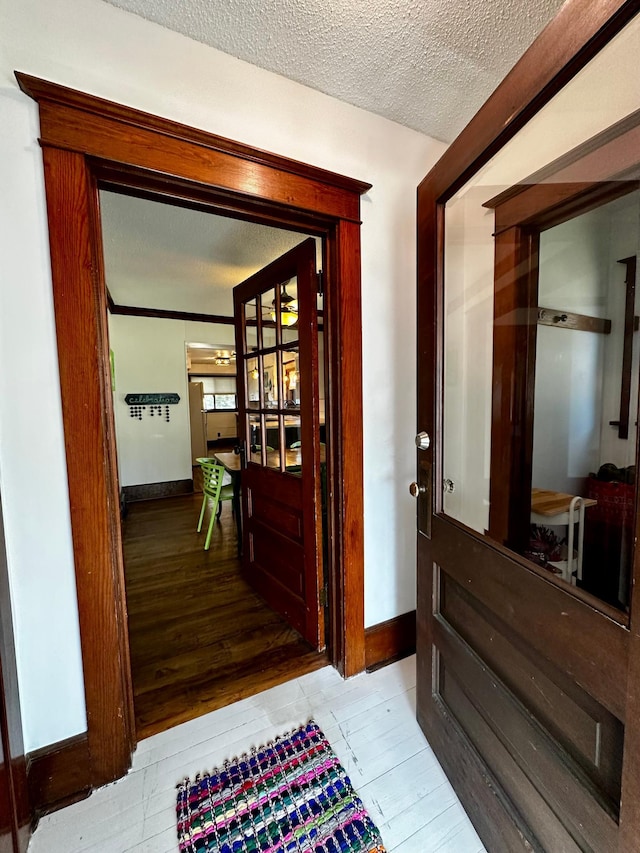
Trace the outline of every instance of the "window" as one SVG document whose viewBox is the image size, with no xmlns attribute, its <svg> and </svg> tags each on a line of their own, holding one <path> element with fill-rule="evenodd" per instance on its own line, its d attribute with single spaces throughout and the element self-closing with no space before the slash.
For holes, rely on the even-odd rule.
<svg viewBox="0 0 640 853">
<path fill-rule="evenodd" d="M 227 375 L 189 375 L 189 381 L 202 383 L 203 387 L 203 408 L 207 411 L 237 411 L 236 377 Z"/>
</svg>

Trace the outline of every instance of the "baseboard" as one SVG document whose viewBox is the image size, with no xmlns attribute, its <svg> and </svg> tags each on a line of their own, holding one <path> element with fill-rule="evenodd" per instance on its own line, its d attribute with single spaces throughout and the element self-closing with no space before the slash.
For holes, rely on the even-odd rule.
<svg viewBox="0 0 640 853">
<path fill-rule="evenodd" d="M 416 647 L 416 611 L 414 610 L 365 629 L 365 666 L 369 671 L 391 662 L 415 653 Z"/>
<path fill-rule="evenodd" d="M 161 498 L 177 496 L 193 493 L 193 479 L 179 480 L 145 484 L 125 486 L 122 489 L 126 503 Z"/>
<path fill-rule="evenodd" d="M 29 794 L 32 809 L 37 817 L 63 807 L 86 797 L 91 791 L 88 737 L 86 732 L 34 751 L 27 756 L 27 775 Z"/>
</svg>

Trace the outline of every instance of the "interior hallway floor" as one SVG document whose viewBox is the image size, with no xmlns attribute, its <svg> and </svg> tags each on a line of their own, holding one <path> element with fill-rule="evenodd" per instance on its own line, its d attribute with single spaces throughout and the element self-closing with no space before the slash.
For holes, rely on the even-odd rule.
<svg viewBox="0 0 640 853">
<path fill-rule="evenodd" d="M 329 665 L 146 739 L 138 745 L 131 772 L 125 778 L 93 793 L 89 798 L 42 819 L 32 839 L 28 853 L 174 853 L 178 850 L 175 809 L 177 784 L 257 746 L 313 718 L 324 731 L 380 832 L 389 853 L 483 853 L 483 846 L 415 720 L 415 656 L 345 682 Z"/>
<path fill-rule="evenodd" d="M 242 577 L 237 552 L 236 530 L 229 501 L 224 502 L 220 523 L 216 521 L 209 550 L 204 549 L 208 511 L 200 534 L 195 533 L 203 496 L 198 494 L 130 503 L 122 526 L 131 659 L 137 736 L 141 739 L 326 664 L 326 656 L 319 654 L 256 594 Z"/>
</svg>

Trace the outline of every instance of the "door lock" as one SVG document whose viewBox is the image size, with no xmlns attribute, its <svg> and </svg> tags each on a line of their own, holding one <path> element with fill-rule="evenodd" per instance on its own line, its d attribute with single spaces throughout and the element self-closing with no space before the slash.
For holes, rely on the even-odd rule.
<svg viewBox="0 0 640 853">
<path fill-rule="evenodd" d="M 422 431 L 416 435 L 415 440 L 416 447 L 421 450 L 427 450 L 430 445 L 430 437 L 428 433 L 424 431 Z"/>
</svg>

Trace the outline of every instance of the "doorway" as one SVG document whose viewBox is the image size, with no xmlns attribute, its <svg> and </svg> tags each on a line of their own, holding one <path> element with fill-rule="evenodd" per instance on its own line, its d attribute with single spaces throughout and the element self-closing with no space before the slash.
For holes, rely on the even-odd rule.
<svg viewBox="0 0 640 853">
<path fill-rule="evenodd" d="M 364 670 L 364 581 L 362 439 L 362 363 L 360 293 L 360 196 L 370 185 L 19 73 L 19 86 L 40 105 L 40 140 L 44 160 L 66 452 L 88 726 L 89 784 L 95 787 L 122 776 L 130 765 L 135 739 L 128 644 L 125 631 L 124 586 L 117 507 L 119 503 L 110 384 L 106 297 L 102 259 L 98 187 L 178 198 L 205 209 L 212 206 L 275 225 L 302 228 L 324 236 L 327 258 L 325 299 L 330 333 L 327 342 L 331 412 L 331 452 L 327 467 L 329 487 L 332 491 L 329 594 L 332 662 L 346 677 Z"/>
<path fill-rule="evenodd" d="M 320 445 L 319 411 L 325 412 L 324 370 L 318 370 L 318 310 L 316 259 L 322 264 L 322 241 L 301 233 L 155 200 L 101 189 L 100 196 L 115 426 L 121 494 L 123 555 L 136 734 L 142 738 L 327 663 L 325 634 L 305 631 L 294 609 L 279 607 L 284 595 L 297 588 L 287 570 L 300 548 L 291 537 L 291 513 L 298 513 L 305 530 L 328 517 L 316 503 L 313 471 L 302 474 L 301 423 L 305 423 L 306 450 Z M 248 495 L 250 471 L 240 472 L 238 451 L 248 405 L 254 422 L 258 403 L 244 400 L 262 387 L 265 434 L 271 447 L 265 476 L 292 482 L 296 496 L 303 480 L 314 489 L 305 502 L 295 500 L 267 535 L 279 543 L 269 560 L 242 566 L 242 534 L 248 506 L 255 507 L 257 501 L 220 503 L 218 521 L 214 508 L 207 508 L 202 533 L 195 532 L 203 500 L 201 458 L 224 464 Z M 274 318 L 278 294 L 272 286 L 258 325 L 268 354 L 257 347 L 255 313 L 250 332 L 237 341 L 233 304 L 234 287 L 250 272 L 262 280 L 270 262 L 282 266 L 282 252 L 291 246 L 305 247 L 310 275 L 288 280 L 290 304 L 284 333 Z M 245 363 L 239 353 L 256 337 L 249 349 L 252 362 L 261 360 L 263 384 L 237 366 Z M 310 566 L 322 565 L 323 531 L 303 549 Z M 283 439 L 282 453 L 297 454 L 298 465 L 278 476 L 273 457 L 280 459 L 280 434 Z M 269 343 L 285 337 L 280 377 Z M 283 389 L 284 424 L 278 424 L 277 388 Z M 318 585 L 309 590 L 310 614 L 318 610 Z M 213 528 L 209 546 L 204 548 L 211 514 Z M 248 468 L 255 468 L 256 452 L 248 452 Z M 271 511 L 276 507 L 271 483 Z M 301 370 L 299 352 L 303 353 L 305 369 Z"/>
</svg>

